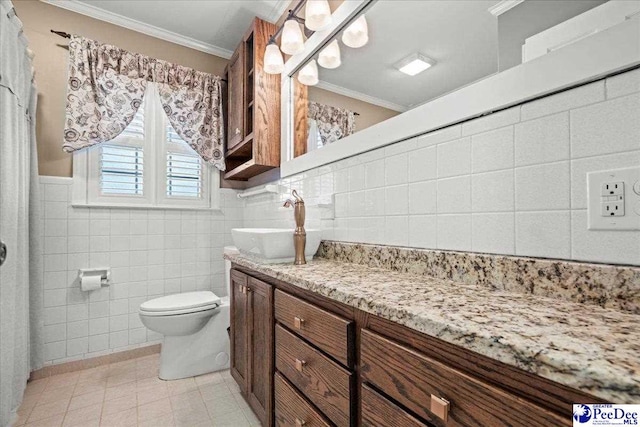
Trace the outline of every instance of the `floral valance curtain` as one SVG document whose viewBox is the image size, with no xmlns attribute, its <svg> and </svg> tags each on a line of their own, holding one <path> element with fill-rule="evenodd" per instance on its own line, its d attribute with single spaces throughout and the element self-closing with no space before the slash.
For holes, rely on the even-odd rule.
<svg viewBox="0 0 640 427">
<path fill-rule="evenodd" d="M 315 121 L 317 130 L 323 145 L 327 145 L 352 134 L 355 130 L 355 113 L 349 110 L 319 103 L 312 101 L 309 102 L 308 115 L 309 121 Z"/>
<path fill-rule="evenodd" d="M 180 137 L 185 141 L 206 161 L 224 171 L 223 140 L 222 93 L 220 77 L 122 49 L 78 36 L 72 36 L 69 46 L 70 54 L 65 127 L 63 150 L 70 152 L 111 140 L 121 133 L 133 119 L 142 102 L 148 82 L 156 82 L 164 110 L 171 124 Z"/>
</svg>

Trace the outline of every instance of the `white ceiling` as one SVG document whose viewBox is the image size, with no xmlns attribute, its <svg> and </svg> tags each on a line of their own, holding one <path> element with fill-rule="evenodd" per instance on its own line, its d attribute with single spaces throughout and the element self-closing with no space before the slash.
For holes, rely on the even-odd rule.
<svg viewBox="0 0 640 427">
<path fill-rule="evenodd" d="M 320 69 L 320 78 L 326 89 L 336 85 L 343 94 L 400 110 L 405 110 L 496 72 L 498 53 L 497 18 L 487 11 L 496 4 L 496 0 L 378 0 L 366 14 L 370 32 L 370 41 L 364 48 L 351 49 L 341 44 L 343 59 L 342 66 L 334 70 Z M 180 44 L 228 58 L 234 50 L 255 15 L 274 23 L 287 8 L 292 0 L 170 0 L 160 1 L 138 0 L 43 0 L 53 4 Z M 436 60 L 438 65 L 417 76 L 406 76 L 393 67 L 396 62 L 415 52 L 420 52 Z"/>
<path fill-rule="evenodd" d="M 115 23 L 139 31 L 162 37 L 169 40 L 228 58 L 240 41 L 242 36 L 255 16 L 274 23 L 290 4 L 290 0 L 173 0 L 159 1 L 137 0 L 45 0 L 49 3 Z"/>
<path fill-rule="evenodd" d="M 367 95 L 401 107 L 410 108 L 497 72 L 498 66 L 498 31 L 497 18 L 487 10 L 496 4 L 496 0 L 415 1 L 379 0 L 366 13 L 370 36 L 368 44 L 362 48 L 352 50 L 341 43 L 342 65 L 337 69 L 329 70 L 319 67 L 320 81 Z M 416 76 L 408 76 L 398 71 L 393 65 L 416 51 L 438 61 L 435 66 Z"/>
</svg>

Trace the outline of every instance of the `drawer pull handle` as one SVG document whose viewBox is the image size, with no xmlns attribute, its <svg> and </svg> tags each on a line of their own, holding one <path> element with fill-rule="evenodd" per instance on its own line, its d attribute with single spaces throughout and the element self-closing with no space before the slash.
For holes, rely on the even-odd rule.
<svg viewBox="0 0 640 427">
<path fill-rule="evenodd" d="M 448 415 L 450 407 L 450 402 L 442 398 L 436 396 L 432 394 L 431 397 L 431 404 L 430 408 L 431 412 L 446 423 L 448 419 Z"/>
<path fill-rule="evenodd" d="M 296 419 L 295 421 L 296 427 L 303 427 L 307 425 L 306 421 L 301 420 L 297 418 Z"/>
<path fill-rule="evenodd" d="M 247 287 L 243 285 L 240 288 L 242 294 L 246 294 L 247 292 Z"/>
<path fill-rule="evenodd" d="M 302 373 L 305 365 L 306 365 L 306 361 L 295 358 L 295 367 L 298 372 Z"/>
<path fill-rule="evenodd" d="M 305 321 L 305 320 L 297 316 L 295 316 L 294 319 L 294 327 L 299 330 L 303 328 Z"/>
<path fill-rule="evenodd" d="M 239 130 L 241 129 L 237 128 L 235 130 L 235 134 L 238 135 L 239 135 L 241 131 Z"/>
</svg>

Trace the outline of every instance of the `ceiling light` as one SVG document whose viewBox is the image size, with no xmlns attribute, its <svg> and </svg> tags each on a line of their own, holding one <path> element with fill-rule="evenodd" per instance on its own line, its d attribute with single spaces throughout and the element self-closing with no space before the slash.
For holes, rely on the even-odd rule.
<svg viewBox="0 0 640 427">
<path fill-rule="evenodd" d="M 410 76 L 414 76 L 431 67 L 436 64 L 436 61 L 421 54 L 415 53 L 397 63 L 396 63 L 395 67 L 400 71 Z"/>
<path fill-rule="evenodd" d="M 341 65 L 340 48 L 337 40 L 334 40 L 320 52 L 318 59 L 318 64 L 323 67 L 329 69 L 335 69 Z"/>
<path fill-rule="evenodd" d="M 358 48 L 364 46 L 368 41 L 368 27 L 367 22 L 364 15 L 362 15 L 352 23 L 347 28 L 343 33 L 342 40 L 346 46 L 353 48 Z"/>
<path fill-rule="evenodd" d="M 317 66 L 316 61 L 312 59 L 309 63 L 302 68 L 298 74 L 298 78 L 299 82 L 307 86 L 313 86 L 317 84 L 319 80 L 318 77 L 318 70 Z"/>
<path fill-rule="evenodd" d="M 307 0 L 305 8 L 305 25 L 309 30 L 316 31 L 322 30 L 328 27 L 331 23 L 331 11 L 327 0 Z"/>
<path fill-rule="evenodd" d="M 294 19 L 288 19 L 285 23 L 282 33 L 281 46 L 281 51 L 289 55 L 294 55 L 300 53 L 304 50 L 304 44 L 303 35 L 298 22 Z"/>
<path fill-rule="evenodd" d="M 266 73 L 271 74 L 279 74 L 283 72 L 284 68 L 284 63 L 282 54 L 279 48 L 276 43 L 272 41 L 267 46 L 265 51 L 264 62 L 264 69 Z"/>
</svg>

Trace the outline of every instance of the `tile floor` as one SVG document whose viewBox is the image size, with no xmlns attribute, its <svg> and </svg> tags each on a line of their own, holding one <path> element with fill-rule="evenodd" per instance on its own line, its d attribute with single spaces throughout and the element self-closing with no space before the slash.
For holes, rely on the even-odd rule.
<svg viewBox="0 0 640 427">
<path fill-rule="evenodd" d="M 186 426 L 190 427 L 213 426 L 246 427 L 261 425 L 239 393 L 239 389 L 230 375 L 228 370 L 181 380 L 163 381 L 157 378 L 159 354 L 140 358 L 33 381 L 27 385 L 23 403 L 19 411 L 19 421 L 13 426 L 36 427 L 88 427 L 151 426 L 155 427 L 174 426 Z"/>
</svg>

